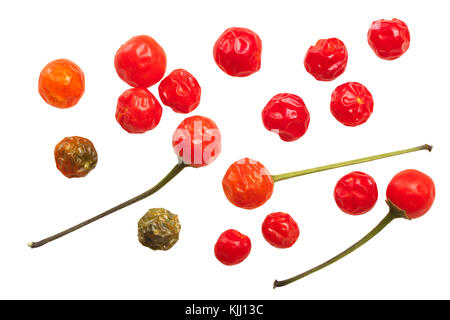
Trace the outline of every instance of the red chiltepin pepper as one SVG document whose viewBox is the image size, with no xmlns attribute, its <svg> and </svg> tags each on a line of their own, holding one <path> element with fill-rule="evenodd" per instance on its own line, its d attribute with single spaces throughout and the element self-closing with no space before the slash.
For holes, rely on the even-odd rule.
<svg viewBox="0 0 450 320">
<path fill-rule="evenodd" d="M 159 124 L 162 114 L 162 107 L 152 93 L 145 88 L 141 87 L 137 88 L 132 88 L 125 91 L 118 99 L 115 117 L 120 126 L 129 133 L 144 133 L 155 128 Z"/>
<path fill-rule="evenodd" d="M 338 121 L 346 126 L 350 126 L 353 127 L 358 126 L 366 122 L 369 118 L 373 111 L 374 102 L 371 94 L 365 86 L 356 82 L 348 82 L 337 87 L 332 93 L 330 107 L 331 112 Z"/>
<path fill-rule="evenodd" d="M 346 47 L 342 41 L 336 38 L 331 38 L 318 40 L 316 44 L 308 49 L 304 59 L 304 64 L 306 71 L 312 75 L 316 80 L 323 81 L 332 81 L 338 77 L 345 71 L 348 60 L 348 53 Z"/>
<path fill-rule="evenodd" d="M 274 280 L 274 288 L 284 286 L 307 276 L 328 266 L 344 257 L 363 245 L 386 227 L 389 223 L 398 218 L 402 218 L 410 220 L 418 218 L 428 212 L 434 202 L 435 196 L 435 188 L 433 180 L 425 174 L 417 170 L 409 169 L 400 172 L 393 177 L 388 186 L 386 192 L 386 201 L 389 207 L 389 212 L 374 229 L 373 229 L 359 241 L 339 254 L 327 261 L 309 270 L 291 278 L 281 281 Z"/>
<path fill-rule="evenodd" d="M 381 19 L 373 22 L 370 27 L 367 36 L 368 43 L 376 55 L 380 58 L 386 60 L 395 60 L 404 54 L 408 49 L 410 45 L 410 34 L 406 23 L 398 19 L 389 20 Z"/>
<path fill-rule="evenodd" d="M 282 141 L 293 141 L 297 140 L 305 134 L 308 128 L 310 120 L 310 114 L 304 102 L 299 96 L 288 93 L 282 93 L 274 96 L 267 104 L 264 108 L 261 114 L 264 126 L 268 130 L 277 133 Z"/>
<path fill-rule="evenodd" d="M 277 248 L 283 249 L 291 247 L 296 242 L 298 238 L 300 233 L 299 228 L 296 222 L 288 213 L 280 212 L 275 212 L 266 216 L 266 217 L 262 225 L 262 233 L 266 241 L 273 246 Z"/>
<path fill-rule="evenodd" d="M 161 100 L 163 104 L 169 106 L 174 112 L 187 114 L 196 109 L 200 102 L 201 92 L 201 88 L 195 77 L 187 71 L 183 69 L 176 69 L 160 82 L 158 89 Z"/>
<path fill-rule="evenodd" d="M 224 31 L 217 40 L 214 46 L 213 53 L 215 61 L 219 68 L 227 74 L 236 77 L 246 77 L 260 70 L 261 65 L 262 43 L 260 38 L 254 31 L 244 28 L 233 27 Z"/>
<path fill-rule="evenodd" d="M 233 229 L 229 229 L 222 233 L 218 239 L 215 245 L 214 250 L 215 255 L 218 260 L 225 265 L 229 266 L 239 264 L 247 258 L 250 253 L 251 249 L 251 242 L 249 237 L 243 234 L 238 231 Z"/>
<path fill-rule="evenodd" d="M 166 70 L 166 66 L 167 62 L 166 55 L 163 49 L 152 37 L 146 35 L 134 36 L 121 46 L 116 53 L 114 62 L 116 71 L 120 78 L 132 87 L 142 87 L 147 88 L 159 82 L 163 77 Z"/>
<path fill-rule="evenodd" d="M 159 190 L 169 182 L 182 171 L 185 167 L 202 167 L 208 165 L 217 158 L 221 150 L 221 137 L 220 132 L 215 123 L 210 118 L 199 116 L 194 116 L 184 119 L 173 134 L 172 143 L 174 150 L 178 157 L 179 161 L 165 177 L 153 187 L 143 193 L 83 222 L 61 232 L 37 242 L 30 242 L 28 245 L 32 248 L 37 248 L 79 229 L 91 223 L 150 196 Z"/>
<path fill-rule="evenodd" d="M 372 177 L 365 173 L 357 171 L 354 171 L 342 177 L 337 183 L 334 190 L 334 196 L 337 206 L 344 212 L 351 215 L 359 215 L 369 212 L 375 205 L 378 198 L 378 191 L 376 183 Z"/>
</svg>

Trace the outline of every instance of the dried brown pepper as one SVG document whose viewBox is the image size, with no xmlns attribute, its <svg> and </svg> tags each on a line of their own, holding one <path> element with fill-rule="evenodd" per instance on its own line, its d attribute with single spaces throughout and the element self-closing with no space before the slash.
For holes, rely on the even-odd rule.
<svg viewBox="0 0 450 320">
<path fill-rule="evenodd" d="M 84 177 L 92 170 L 96 167 L 98 159 L 97 152 L 92 142 L 85 138 L 77 136 L 70 137 L 66 137 L 55 146 L 54 155 L 57 168 L 63 175 L 69 178 L 80 177 Z"/>
</svg>

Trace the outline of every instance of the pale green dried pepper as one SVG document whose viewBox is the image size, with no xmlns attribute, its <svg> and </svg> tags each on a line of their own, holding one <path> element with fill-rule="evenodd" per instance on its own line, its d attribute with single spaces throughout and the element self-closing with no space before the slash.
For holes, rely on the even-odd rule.
<svg viewBox="0 0 450 320">
<path fill-rule="evenodd" d="M 141 244 L 154 250 L 169 250 L 178 240 L 181 227 L 179 221 L 178 216 L 163 208 L 152 208 L 138 221 L 138 239 Z"/>
</svg>

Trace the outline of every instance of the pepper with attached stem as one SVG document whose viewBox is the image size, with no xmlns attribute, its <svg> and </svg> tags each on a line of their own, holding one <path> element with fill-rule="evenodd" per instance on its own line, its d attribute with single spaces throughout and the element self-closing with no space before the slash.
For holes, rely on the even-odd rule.
<svg viewBox="0 0 450 320">
<path fill-rule="evenodd" d="M 150 189 L 141 194 L 122 203 L 102 213 L 72 227 L 54 235 L 37 242 L 31 242 L 27 245 L 32 248 L 37 248 L 79 229 L 97 220 L 148 197 L 158 191 L 182 171 L 185 167 L 203 167 L 215 160 L 220 153 L 221 149 L 221 138 L 220 133 L 215 123 L 210 118 L 199 116 L 192 116 L 182 121 L 175 131 L 172 140 L 172 144 L 177 155 L 178 155 L 179 161 L 167 175 L 163 179 Z"/>
<path fill-rule="evenodd" d="M 246 209 L 254 209 L 264 204 L 271 196 L 273 192 L 274 183 L 280 181 L 309 174 L 347 166 L 376 160 L 408 153 L 423 150 L 431 151 L 433 146 L 426 144 L 417 147 L 386 153 L 332 164 L 304 170 L 275 175 L 271 175 L 269 172 L 260 162 L 246 158 L 237 161 L 229 167 L 222 181 L 223 190 L 228 200 L 233 204 L 238 207 Z"/>
<path fill-rule="evenodd" d="M 386 193 L 386 202 L 389 207 L 389 212 L 380 222 L 380 223 L 360 240 L 339 254 L 325 262 L 313 268 L 298 275 L 282 281 L 274 280 L 273 288 L 284 286 L 307 276 L 328 266 L 346 256 L 360 247 L 376 235 L 395 219 L 400 218 L 404 218 L 410 220 L 420 217 L 426 213 L 431 207 L 434 201 L 435 195 L 435 188 L 433 180 L 425 174 L 417 170 L 409 169 L 396 174 L 388 185 Z"/>
</svg>

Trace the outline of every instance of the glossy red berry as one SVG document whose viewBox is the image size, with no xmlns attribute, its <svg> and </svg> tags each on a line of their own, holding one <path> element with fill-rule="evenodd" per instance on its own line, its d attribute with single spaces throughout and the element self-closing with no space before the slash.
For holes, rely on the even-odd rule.
<svg viewBox="0 0 450 320">
<path fill-rule="evenodd" d="M 396 174 L 392 179 L 387 188 L 386 195 L 387 199 L 391 201 L 396 206 L 402 210 L 404 210 L 406 215 L 409 219 L 413 219 L 423 216 L 431 207 L 435 198 L 435 186 L 433 180 L 427 175 L 415 169 L 407 169 Z"/>
<path fill-rule="evenodd" d="M 410 43 L 410 34 L 406 23 L 398 19 L 387 20 L 383 19 L 372 22 L 372 23 L 369 29 L 367 37 L 369 45 L 379 58 L 387 60 L 393 60 L 398 58 L 404 54 L 408 50 Z"/>
<path fill-rule="evenodd" d="M 249 29 L 233 27 L 224 31 L 215 43 L 213 52 L 215 61 L 219 68 L 229 75 L 237 77 L 246 77 L 256 72 L 260 69 L 261 63 L 262 44 L 261 40 L 257 34 Z"/>
<path fill-rule="evenodd" d="M 318 80 L 323 81 L 330 81 L 335 79 L 345 71 L 348 59 L 348 53 L 346 47 L 342 41 L 336 38 L 330 38 L 328 39 L 321 39 L 313 46 L 309 48 L 304 59 L 304 65 L 307 71 Z"/>
<path fill-rule="evenodd" d="M 202 167 L 208 165 L 217 158 L 221 151 L 221 134 L 216 124 L 209 118 L 201 116 L 192 116 L 183 120 L 173 134 L 172 143 L 175 152 L 180 159 L 186 164 L 193 167 Z"/>
<path fill-rule="evenodd" d="M 70 108 L 77 104 L 83 95 L 85 88 L 85 79 L 84 74 L 80 67 L 70 60 L 64 59 L 58 59 L 47 64 L 43 69 L 40 74 L 38 87 L 39 93 L 46 103 L 55 107 L 62 109 Z"/>
<path fill-rule="evenodd" d="M 163 49 L 153 38 L 146 35 L 140 35 L 132 38 L 120 47 L 115 56 L 115 68 L 120 78 L 132 87 L 149 87 L 160 81 L 163 77 L 166 69 L 166 56 Z"/>
<path fill-rule="evenodd" d="M 185 70 L 183 69 L 176 69 L 170 73 L 167 77 L 162 80 L 158 87 L 159 95 L 163 104 L 168 106 L 178 113 L 189 113 L 196 109 L 200 102 L 201 92 L 201 88 L 194 76 Z"/>
<path fill-rule="evenodd" d="M 274 184 L 273 178 L 265 167 L 260 162 L 248 158 L 244 158 L 233 163 L 228 169 L 223 178 L 222 183 L 223 189 L 226 196 L 229 201 L 236 206 L 245 209 L 254 209 L 262 205 L 268 200 L 269 200 L 273 192 Z"/>
<path fill-rule="evenodd" d="M 352 127 L 360 125 L 367 121 L 373 111 L 374 100 L 371 94 L 365 86 L 356 82 L 348 82 L 337 87 L 332 94 L 330 108 L 333 115 L 338 121 L 347 126 L 352 126 Z"/>
<path fill-rule="evenodd" d="M 286 93 L 282 93 L 274 96 L 263 109 L 262 116 L 263 124 L 267 130 L 277 133 L 282 140 L 287 141 L 295 141 L 304 135 L 308 128 L 310 120 L 310 115 L 306 106 L 301 98 L 293 94 Z"/>
<path fill-rule="evenodd" d="M 343 176 L 337 183 L 334 190 L 334 196 L 337 206 L 344 212 L 351 215 L 361 215 L 371 210 L 376 204 L 378 197 L 378 192 L 376 183 L 374 179 L 366 173 L 355 171 Z"/>
<path fill-rule="evenodd" d="M 71 137 L 67 137 L 60 141 L 55 147 L 54 152 L 54 156 L 57 169 L 65 176 L 68 178 L 77 178 L 84 177 L 96 167 L 98 159 L 97 152 L 93 144 L 89 139 L 77 136 L 73 136 Z"/>
<path fill-rule="evenodd" d="M 225 265 L 229 266 L 239 264 L 247 258 L 250 253 L 251 249 L 251 242 L 249 237 L 233 229 L 229 229 L 221 234 L 216 243 L 214 249 L 215 255 L 218 260 Z"/>
<path fill-rule="evenodd" d="M 292 246 L 297 240 L 299 236 L 299 228 L 297 224 L 293 218 L 289 214 L 281 212 L 275 212 L 267 215 L 262 225 L 262 232 L 264 237 L 268 243 L 277 248 L 288 248 Z"/>
<path fill-rule="evenodd" d="M 130 133 L 143 133 L 153 129 L 159 124 L 162 113 L 162 107 L 152 93 L 145 88 L 132 88 L 127 90 L 119 97 L 116 110 L 116 119 L 123 129 Z"/>
</svg>

